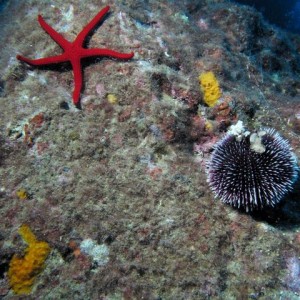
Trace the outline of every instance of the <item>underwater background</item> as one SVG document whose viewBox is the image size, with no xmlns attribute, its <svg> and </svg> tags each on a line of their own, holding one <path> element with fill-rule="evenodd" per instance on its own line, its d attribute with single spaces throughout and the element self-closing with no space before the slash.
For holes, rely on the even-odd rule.
<svg viewBox="0 0 300 300">
<path fill-rule="evenodd" d="M 273 24 L 278 26 L 286 30 L 291 31 L 295 33 L 300 33 L 300 0 L 289 0 L 285 1 L 279 0 L 268 0 L 264 1 L 256 0 L 240 0 L 236 3 L 246 4 L 250 6 L 255 8 L 262 13 L 266 20 Z"/>
<path fill-rule="evenodd" d="M 66 1 L 26 0 L 0 1 L 0 294 L 0 299 L 126 299 L 260 299 L 300 299 L 300 188 L 299 173 L 300 139 L 300 1 L 250 1 L 208 0 L 188 1 L 74 0 Z M 278 164 L 276 155 L 270 159 L 273 164 L 250 165 L 249 170 L 243 170 L 243 180 L 228 192 L 234 194 L 237 189 L 250 199 L 246 182 L 255 182 L 255 188 L 263 181 L 254 177 L 258 169 L 276 174 L 279 183 L 287 176 L 288 186 L 282 191 L 274 181 L 267 192 L 281 195 L 271 206 L 259 199 L 247 206 L 221 202 L 224 190 L 213 190 L 209 172 L 216 148 L 233 130 L 244 141 L 265 131 L 278 134 L 271 145 L 282 150 Z M 228 156 L 235 163 L 235 153 L 245 152 L 237 138 L 234 149 L 223 153 L 217 163 Z M 283 174 L 279 166 L 288 166 L 291 174 Z M 266 147 L 263 137 L 258 139 L 258 147 Z M 72 92 L 79 89 L 78 99 Z M 228 176 L 232 176 L 230 164 Z"/>
</svg>

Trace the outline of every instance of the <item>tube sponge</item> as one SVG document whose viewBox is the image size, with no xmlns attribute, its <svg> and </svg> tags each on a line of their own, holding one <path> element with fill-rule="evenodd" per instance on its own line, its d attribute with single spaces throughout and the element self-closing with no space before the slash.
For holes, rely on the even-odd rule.
<svg viewBox="0 0 300 300">
<path fill-rule="evenodd" d="M 202 91 L 204 95 L 203 96 L 204 101 L 209 107 L 213 107 L 214 106 L 221 95 L 221 93 L 218 81 L 213 72 L 206 72 L 201 74 L 200 73 L 199 80 L 200 86 Z"/>
<path fill-rule="evenodd" d="M 9 265 L 8 276 L 10 285 L 13 290 L 16 294 L 28 294 L 30 293 L 35 279 L 38 274 L 42 271 L 44 267 L 44 263 L 50 251 L 50 247 L 47 242 L 42 241 L 38 241 L 35 236 L 27 225 L 22 225 L 19 230 L 19 234 L 21 235 L 23 239 L 28 245 L 26 249 L 23 257 L 20 257 L 15 254 L 12 258 Z"/>
</svg>

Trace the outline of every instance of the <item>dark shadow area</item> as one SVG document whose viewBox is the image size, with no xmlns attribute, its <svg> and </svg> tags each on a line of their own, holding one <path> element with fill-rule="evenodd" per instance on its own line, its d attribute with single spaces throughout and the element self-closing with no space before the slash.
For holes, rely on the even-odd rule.
<svg viewBox="0 0 300 300">
<path fill-rule="evenodd" d="M 279 0 L 264 0 L 266 1 L 258 0 L 237 0 L 233 2 L 235 2 L 253 7 L 262 13 L 266 20 L 267 20 L 274 25 L 276 25 L 286 30 L 296 33 L 300 34 L 300 17 L 299 15 L 300 11 L 300 7 L 299 0 L 285 0 L 287 1 Z"/>
<path fill-rule="evenodd" d="M 1 134 L 0 136 L 0 168 L 3 164 L 4 166 L 5 159 L 10 155 L 11 151 L 10 147 L 5 143 L 5 140 L 3 136 Z M 0 193 L 0 198 L 1 196 L 1 191 Z"/>
<path fill-rule="evenodd" d="M 89 33 L 86 37 L 84 41 L 83 46 L 84 48 L 88 48 L 89 43 L 93 35 L 102 25 L 106 20 L 110 17 L 111 13 L 109 10 L 105 15 Z M 91 20 L 86 20 L 86 25 L 92 20 L 90 19 Z M 78 33 L 79 35 L 79 32 Z"/>
<path fill-rule="evenodd" d="M 288 194 L 286 196 L 276 207 L 272 208 L 272 207 L 264 209 L 263 211 L 259 211 L 251 212 L 250 215 L 257 221 L 261 221 L 266 222 L 271 225 L 279 228 L 283 230 L 290 230 L 294 228 L 300 226 L 300 179 L 299 177 L 295 185 L 294 190 Z"/>
<path fill-rule="evenodd" d="M 1 13 L 3 9 L 4 10 L 9 1 L 7 0 L 0 0 L 0 11 Z"/>
</svg>

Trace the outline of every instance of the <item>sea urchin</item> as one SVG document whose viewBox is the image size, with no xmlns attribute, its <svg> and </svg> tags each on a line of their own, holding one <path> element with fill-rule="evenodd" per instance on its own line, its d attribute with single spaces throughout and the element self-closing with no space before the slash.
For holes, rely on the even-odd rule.
<svg viewBox="0 0 300 300">
<path fill-rule="evenodd" d="M 297 179 L 298 169 L 296 158 L 288 142 L 284 139 L 273 129 L 265 129 L 257 134 L 247 134 L 237 137 L 236 135 L 229 133 L 217 143 L 215 147 L 208 165 L 208 181 L 211 188 L 217 198 L 223 202 L 247 211 L 260 210 L 266 207 L 272 207 L 279 203 L 287 192 L 291 191 L 293 184 Z"/>
</svg>

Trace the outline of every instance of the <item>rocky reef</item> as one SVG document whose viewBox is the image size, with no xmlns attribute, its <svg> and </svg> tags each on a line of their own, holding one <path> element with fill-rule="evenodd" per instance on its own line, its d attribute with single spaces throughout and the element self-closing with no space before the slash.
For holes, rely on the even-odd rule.
<svg viewBox="0 0 300 300">
<path fill-rule="evenodd" d="M 13 257 L 26 258 L 27 245 L 19 234 L 19 227 L 28 226 L 37 240 L 47 244 L 51 250 L 30 290 L 31 299 L 186 299 L 300 299 L 300 181 L 278 206 L 266 210 L 247 213 L 231 207 L 214 198 L 207 182 L 206 167 L 215 143 L 223 137 L 230 126 L 241 120 L 251 132 L 266 127 L 272 127 L 288 140 L 296 157 L 300 158 L 300 35 L 286 32 L 267 23 L 256 9 L 225 0 L 179 1 L 78 1 L 23 1 L 11 0 L 4 5 L 0 13 L 1 34 L 0 87 L 0 298 L 5 300 L 23 298 L 13 292 L 8 275 Z M 67 39 L 72 41 L 87 23 L 106 5 L 110 5 L 110 11 L 102 25 L 94 30 L 88 42 L 88 48 L 111 48 L 121 52 L 135 52 L 131 60 L 121 61 L 104 58 L 84 61 L 84 88 L 81 95 L 81 110 L 72 104 L 73 79 L 72 68 L 68 65 L 34 68 L 17 61 L 16 54 L 37 58 L 61 54 L 61 50 L 37 23 L 37 15 L 42 14 L 44 19 Z M 204 95 L 209 86 L 202 87 L 198 76 L 211 73 L 218 97 L 207 105 Z"/>
</svg>

